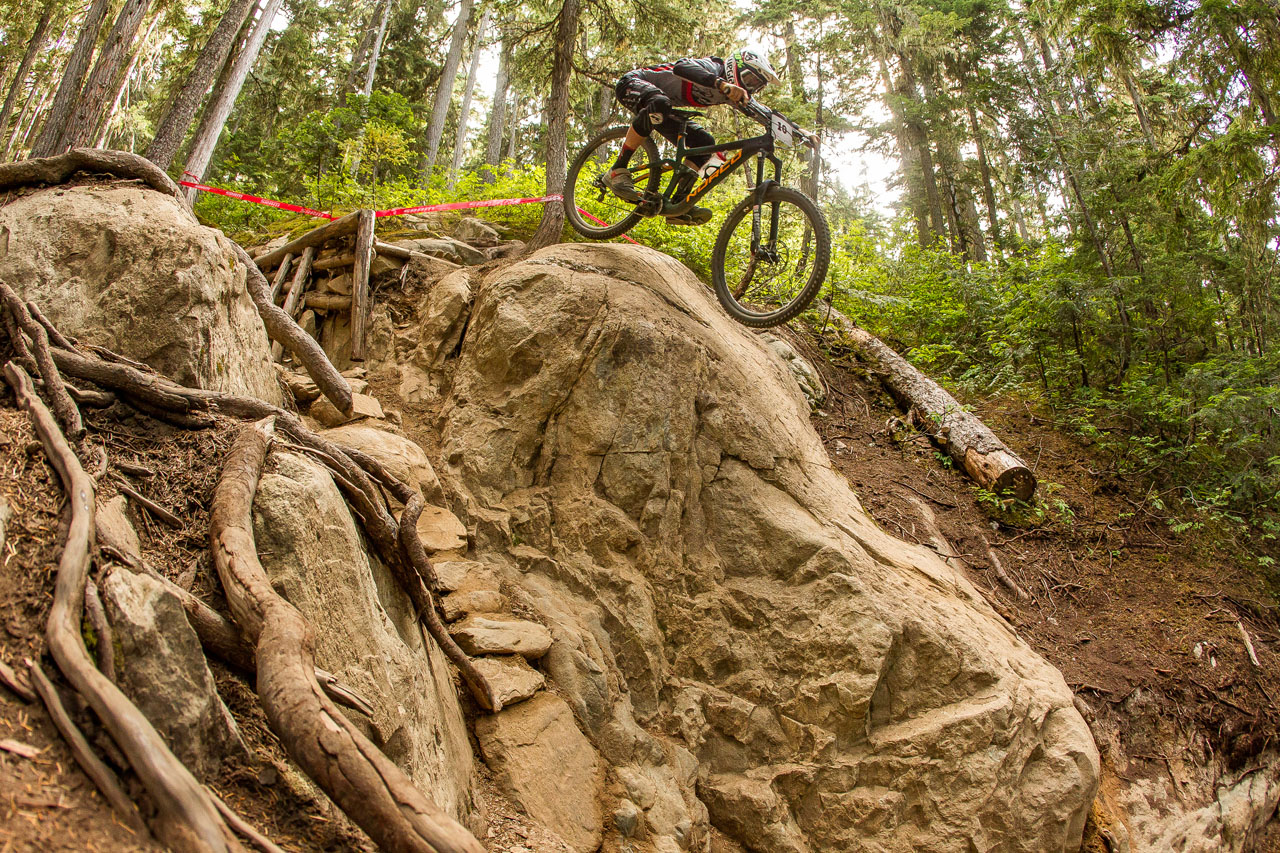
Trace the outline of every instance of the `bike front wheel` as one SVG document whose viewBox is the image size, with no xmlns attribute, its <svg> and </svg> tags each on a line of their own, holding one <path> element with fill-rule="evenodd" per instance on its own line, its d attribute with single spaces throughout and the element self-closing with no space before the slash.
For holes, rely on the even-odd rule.
<svg viewBox="0 0 1280 853">
<path fill-rule="evenodd" d="M 716 294 L 723 307 L 735 320 L 749 327 L 762 328 L 783 324 L 805 310 L 816 296 L 827 274 L 830 258 L 830 232 L 825 218 L 815 203 L 797 189 L 775 186 L 767 189 L 760 207 L 759 236 L 753 235 L 753 214 L 757 200 L 754 193 L 743 200 L 730 212 L 716 240 L 712 258 L 712 274 Z"/>
<path fill-rule="evenodd" d="M 621 235 L 638 223 L 643 218 L 635 209 L 637 204 L 617 197 L 604 184 L 603 177 L 612 167 L 628 128 L 621 126 L 605 130 L 587 144 L 577 156 L 568 171 L 563 196 L 563 204 L 568 221 L 577 232 L 591 239 L 607 239 Z M 645 138 L 639 148 L 633 153 L 629 167 L 636 189 L 641 192 L 655 192 L 661 179 L 658 150 L 651 138 Z"/>
</svg>

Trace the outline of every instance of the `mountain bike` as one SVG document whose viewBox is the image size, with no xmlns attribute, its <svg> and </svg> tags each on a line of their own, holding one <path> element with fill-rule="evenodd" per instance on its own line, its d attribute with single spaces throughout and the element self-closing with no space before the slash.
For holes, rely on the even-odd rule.
<svg viewBox="0 0 1280 853">
<path fill-rule="evenodd" d="M 568 172 L 563 198 L 567 218 L 574 229 L 587 238 L 604 239 L 620 236 L 646 217 L 679 215 L 692 209 L 697 201 L 738 168 L 750 168 L 750 158 L 755 157 L 755 186 L 729 213 L 716 239 L 711 262 L 714 289 L 721 304 L 734 319 L 749 327 L 761 328 L 782 324 L 802 312 L 814 300 L 827 274 L 830 256 L 830 230 L 817 204 L 799 190 L 781 185 L 783 165 L 774 148 L 806 144 L 817 157 L 817 141 L 780 113 L 753 101 L 747 101 L 736 108 L 765 127 L 763 135 L 702 147 L 686 148 L 684 131 L 678 135 L 673 157 L 661 157 L 653 138 L 647 137 L 632 157 L 630 170 L 641 200 L 633 203 L 616 197 L 601 178 L 610 169 L 628 127 L 622 126 L 604 130 L 580 151 Z M 718 155 L 725 161 L 702 175 L 684 163 L 687 156 Z M 701 113 L 677 109 L 672 111 L 686 123 Z M 773 164 L 773 178 L 765 179 L 765 160 Z M 670 176 L 665 190 L 659 190 L 663 175 Z"/>
</svg>

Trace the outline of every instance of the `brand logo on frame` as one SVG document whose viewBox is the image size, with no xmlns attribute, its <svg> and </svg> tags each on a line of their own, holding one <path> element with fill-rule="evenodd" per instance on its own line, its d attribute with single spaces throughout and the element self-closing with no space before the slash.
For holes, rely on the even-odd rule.
<svg viewBox="0 0 1280 853">
<path fill-rule="evenodd" d="M 727 170 L 731 169 L 743 157 L 743 152 L 740 148 L 722 165 L 709 175 L 691 191 L 690 195 L 695 195 L 705 189 L 711 182 L 717 178 Z"/>
</svg>

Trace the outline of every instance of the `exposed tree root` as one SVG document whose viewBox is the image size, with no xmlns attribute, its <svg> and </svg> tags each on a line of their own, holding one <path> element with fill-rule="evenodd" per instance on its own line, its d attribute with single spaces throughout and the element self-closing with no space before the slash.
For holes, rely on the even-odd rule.
<svg viewBox="0 0 1280 853">
<path fill-rule="evenodd" d="M 172 753 L 151 724 L 130 700 L 94 666 L 84 645 L 80 629 L 86 584 L 94 535 L 95 488 L 49 410 L 35 394 L 28 374 L 10 361 L 4 370 L 21 407 L 27 411 L 48 457 L 63 483 L 71 509 L 71 519 L 59 566 L 46 634 L 50 651 L 72 686 L 86 699 L 129 762 L 157 805 L 156 836 L 175 849 L 197 851 L 241 850 L 200 784 Z"/>
<path fill-rule="evenodd" d="M 86 613 L 97 637 L 97 656 L 99 669 L 111 681 L 118 682 L 115 664 L 114 649 L 114 636 L 96 585 L 93 581 L 86 581 L 85 602 Z"/>
<path fill-rule="evenodd" d="M 140 181 L 155 190 L 182 200 L 180 189 L 163 170 L 147 159 L 131 153 L 87 148 L 73 148 L 65 153 L 52 157 L 31 159 L 0 165 L 0 192 L 25 186 L 65 184 L 77 172 L 111 175 L 115 177 Z"/>
<path fill-rule="evenodd" d="M 94 752 L 66 710 L 56 690 L 36 661 L 28 661 L 34 687 L 39 697 L 43 702 L 55 726 L 66 742 L 76 761 L 127 826 L 143 836 L 148 835 L 145 824 L 136 806 L 125 793 L 116 775 Z"/>
<path fill-rule="evenodd" d="M 298 610 L 276 594 L 257 557 L 252 531 L 252 505 L 263 463 L 275 428 L 274 418 L 268 418 L 244 429 L 232 449 L 212 502 L 210 540 L 213 559 L 236 621 L 257 646 L 258 690 L 266 716 L 290 754 L 337 804 L 385 850 L 428 853 L 483 850 L 471 834 L 431 802 L 329 702 L 316 683 L 310 629 Z"/>
<path fill-rule="evenodd" d="M 349 384 L 331 363 L 318 342 L 304 331 L 290 315 L 272 301 L 269 284 L 260 269 L 242 248 L 233 243 L 233 248 L 246 270 L 246 282 L 249 293 L 256 306 L 271 339 L 278 342 L 295 357 L 323 393 L 341 412 L 349 414 L 353 411 L 352 393 Z"/>
<path fill-rule="evenodd" d="M 0 295 L 17 326 L 31 339 L 34 360 L 39 370 L 39 374 L 52 401 L 53 408 L 65 433 L 74 440 L 79 440 L 85 431 L 78 407 L 70 396 L 52 359 L 48 334 L 44 326 L 35 320 L 22 300 L 6 283 L 0 280 Z"/>
</svg>

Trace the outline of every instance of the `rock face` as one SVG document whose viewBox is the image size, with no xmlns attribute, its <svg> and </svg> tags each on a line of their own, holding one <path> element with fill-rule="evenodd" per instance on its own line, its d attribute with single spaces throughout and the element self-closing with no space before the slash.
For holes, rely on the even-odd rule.
<svg viewBox="0 0 1280 853">
<path fill-rule="evenodd" d="M 245 271 L 234 258 L 226 236 L 202 225 L 174 198 L 127 183 L 52 188 L 22 196 L 0 207 L 0 277 L 40 305 L 43 312 L 67 335 L 108 348 L 149 365 L 182 384 L 254 396 L 275 404 L 282 402 L 265 331 L 245 288 Z"/>
<path fill-rule="evenodd" d="M 500 778 L 500 783 L 530 816 L 554 830 L 577 853 L 595 853 L 601 842 L 602 820 L 595 794 L 600 764 L 596 752 L 574 723 L 572 712 L 563 700 L 551 694 L 543 693 L 497 714 L 477 720 L 476 733 L 487 762 Z"/>
<path fill-rule="evenodd" d="M 254 531 L 260 557 L 276 589 L 303 613 L 314 628 L 316 663 L 368 698 L 377 710 L 371 722 L 354 711 L 348 714 L 394 762 L 410 774 L 416 785 L 454 818 L 465 819 L 472 810 L 474 771 L 472 754 L 449 666 L 435 644 L 424 644 L 411 604 L 385 567 L 364 552 L 356 525 L 328 471 L 306 458 L 286 453 L 272 453 L 273 472 L 262 476 L 254 506 Z"/>
<path fill-rule="evenodd" d="M 703 285 L 671 258 L 642 248 L 567 244 L 544 250 L 479 282 L 445 414 L 441 475 L 488 565 L 522 593 L 554 639 L 541 665 L 606 766 L 609 783 L 593 790 L 613 819 L 606 830 L 642 851 L 705 850 L 711 823 L 751 851 L 819 851 L 1075 853 L 1098 780 L 1098 753 L 1060 675 L 1019 640 L 973 587 L 928 551 L 893 539 L 875 526 L 831 464 L 808 422 L 808 404 L 782 361 L 720 311 Z M 478 727 L 487 762 L 519 793 L 513 760 L 500 754 L 490 720 Z M 494 718 L 551 713 L 544 693 Z"/>
<path fill-rule="evenodd" d="M 235 724 L 217 692 L 198 637 L 188 622 L 181 602 L 158 581 L 148 576 L 117 569 L 108 576 L 103 585 L 104 604 L 118 645 L 117 666 L 122 689 L 158 727 L 171 750 L 201 779 L 212 779 L 225 758 L 235 755 L 247 760 L 248 754 Z"/>
</svg>

